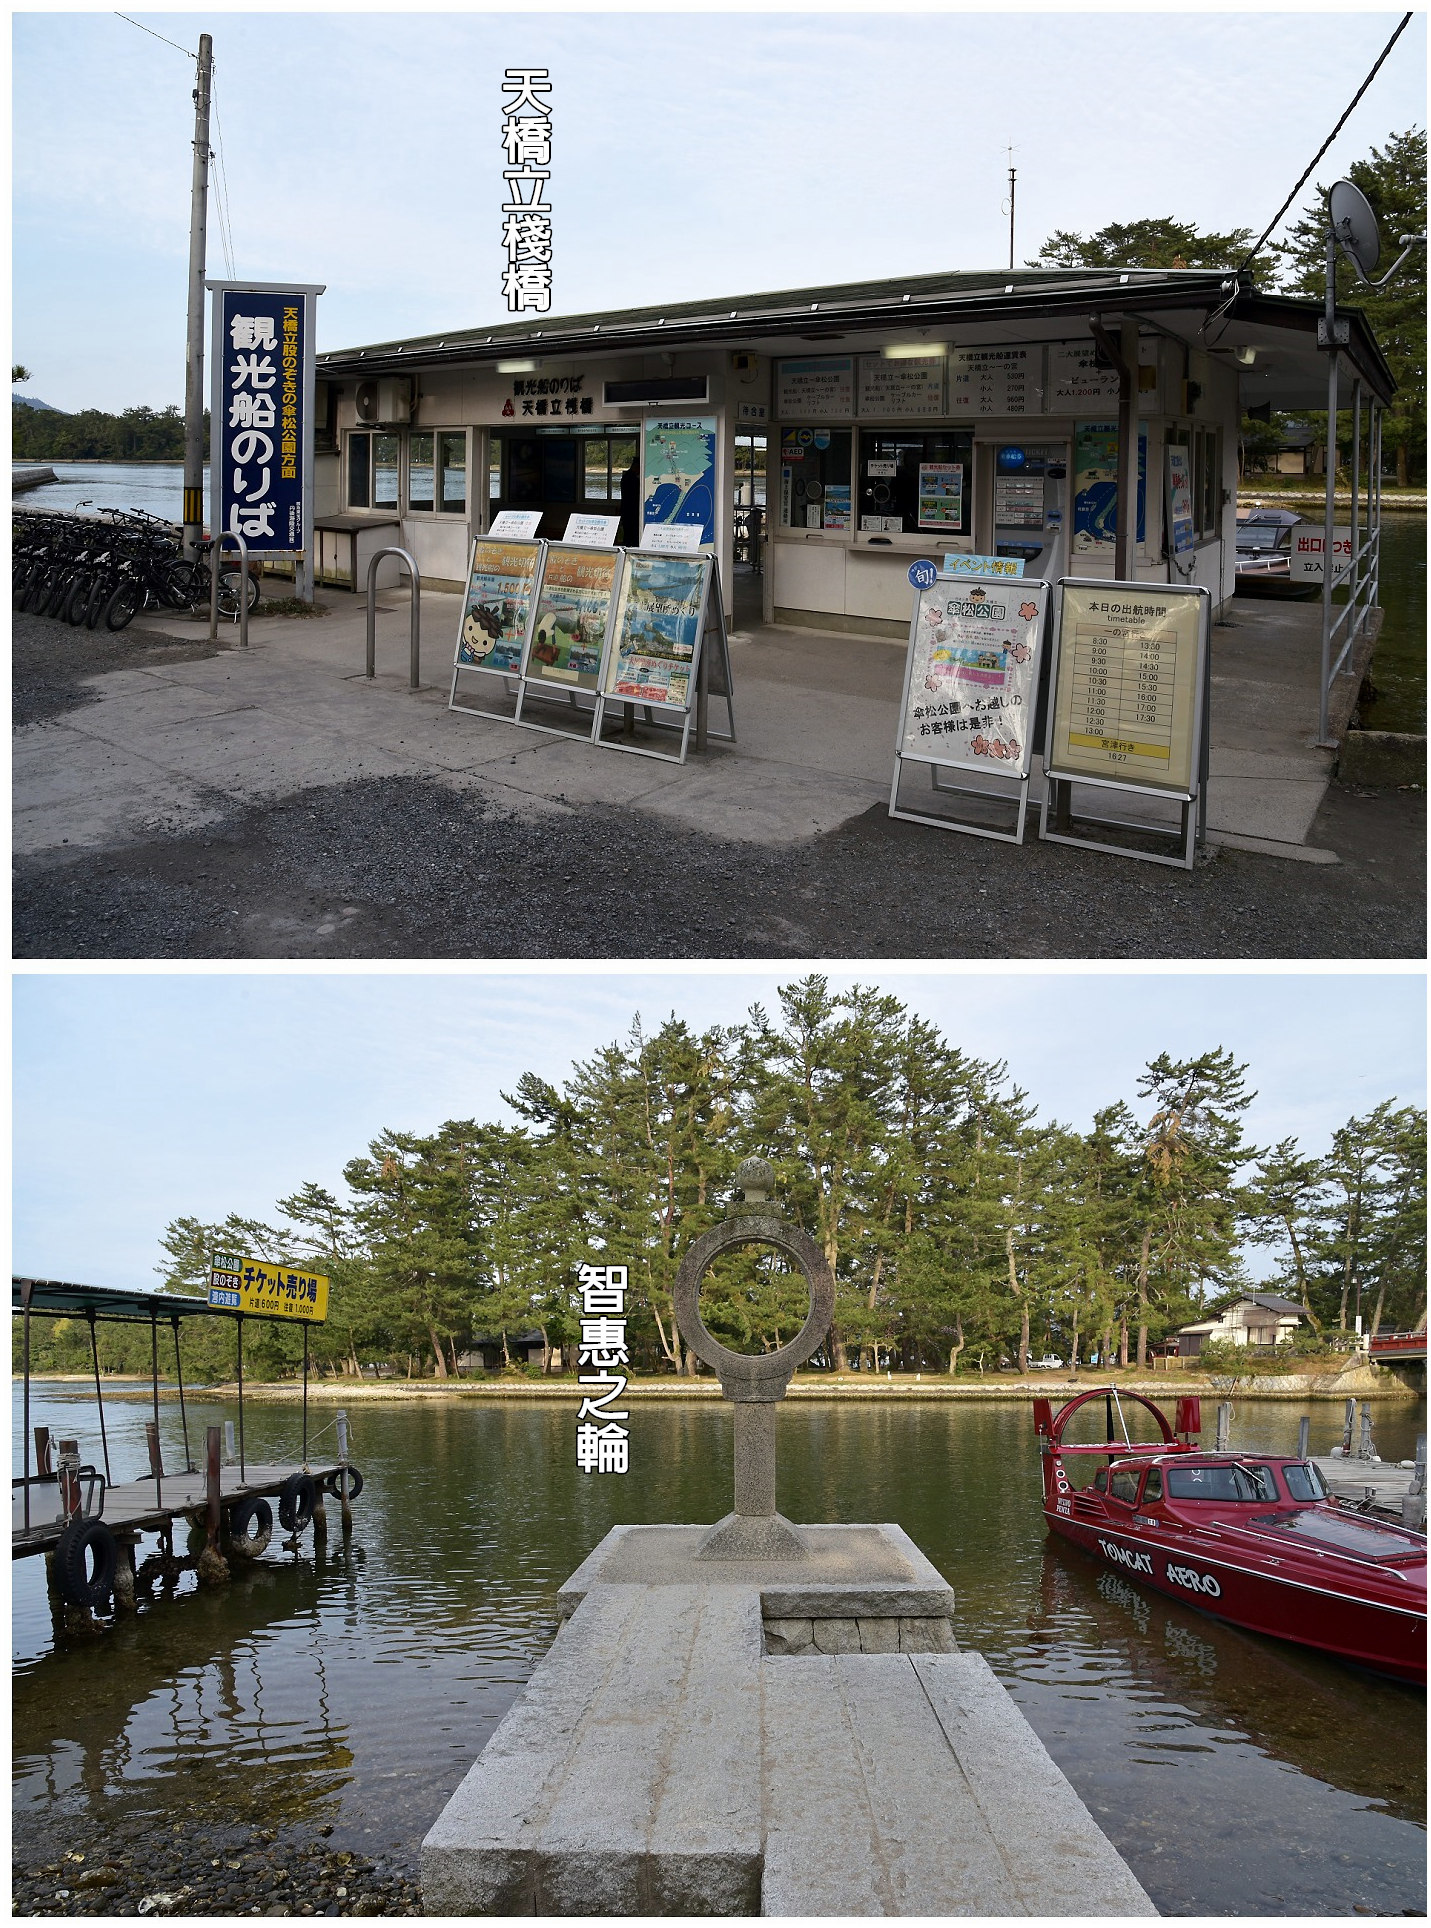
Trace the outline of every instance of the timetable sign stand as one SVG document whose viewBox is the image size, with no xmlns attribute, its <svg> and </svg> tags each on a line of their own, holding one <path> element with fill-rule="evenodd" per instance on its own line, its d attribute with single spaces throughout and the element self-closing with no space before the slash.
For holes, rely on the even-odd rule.
<svg viewBox="0 0 1431 1928">
<path fill-rule="evenodd" d="M 994 839 L 1022 843 L 1025 829 L 1042 653 L 1050 590 L 1044 580 L 974 582 L 949 572 L 915 591 L 889 805 L 889 816 Z M 999 809 L 1016 806 L 1012 829 L 900 807 L 900 779 L 907 763 L 928 766 L 934 792 L 968 798 Z M 948 771 L 979 778 L 979 783 L 947 781 Z"/>
<path fill-rule="evenodd" d="M 1190 870 L 1205 832 L 1209 728 L 1211 594 L 1205 587 L 1064 578 L 1058 583 L 1040 837 Z M 1179 806 L 1178 824 L 1073 814 L 1074 785 L 1171 801 Z M 1077 833 L 1079 825 L 1175 839 L 1181 854 L 1173 856 Z"/>
<path fill-rule="evenodd" d="M 693 723 L 697 726 L 697 747 L 704 747 L 706 702 L 712 689 L 727 702 L 730 728 L 724 740 L 735 741 L 728 647 L 713 556 L 628 551 L 612 635 L 603 672 L 593 740 L 605 747 L 666 761 L 685 762 Z M 680 735 L 680 749 L 675 755 L 631 742 L 638 706 L 656 731 Z M 604 735 L 608 715 L 619 707 L 622 717 L 622 737 Z"/>
<path fill-rule="evenodd" d="M 545 543 L 535 539 L 508 539 L 489 535 L 476 538 L 472 546 L 467 584 L 455 653 L 449 709 L 511 722 L 512 713 L 456 702 L 460 676 L 501 677 L 508 694 L 520 695 Z"/>
</svg>

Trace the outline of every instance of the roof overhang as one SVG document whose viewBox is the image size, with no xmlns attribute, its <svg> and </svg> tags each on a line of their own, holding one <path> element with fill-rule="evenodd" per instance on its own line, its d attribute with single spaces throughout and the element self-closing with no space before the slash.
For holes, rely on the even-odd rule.
<svg viewBox="0 0 1431 1928">
<path fill-rule="evenodd" d="M 1306 298 L 1260 294 L 1246 276 L 1219 270 L 1038 270 L 961 274 L 734 297 L 701 303 L 526 321 L 338 351 L 318 356 L 318 372 L 325 380 L 420 373 L 425 369 L 490 366 L 500 360 L 523 358 L 550 362 L 726 345 L 766 354 L 871 352 L 897 339 L 939 347 L 1088 339 L 1094 317 L 1109 327 L 1126 318 L 1241 369 L 1243 407 L 1267 403 L 1278 410 L 1325 406 L 1328 352 L 1316 346 L 1321 304 Z M 1380 402 L 1390 401 L 1396 386 L 1365 319 L 1356 311 L 1342 311 L 1350 335 L 1337 360 L 1348 400 L 1356 379 Z M 1236 352 L 1254 350 L 1252 365 L 1243 367 Z"/>
<path fill-rule="evenodd" d="M 263 1318 L 271 1316 L 209 1305 L 205 1298 L 17 1277 L 12 1277 L 12 1311 L 17 1314 L 25 1312 L 54 1317 L 89 1317 L 92 1312 L 97 1320 L 148 1324 L 198 1316 Z"/>
</svg>

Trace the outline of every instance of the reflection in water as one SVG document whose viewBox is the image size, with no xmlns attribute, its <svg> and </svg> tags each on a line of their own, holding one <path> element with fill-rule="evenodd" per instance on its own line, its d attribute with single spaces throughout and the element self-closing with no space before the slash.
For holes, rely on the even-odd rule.
<svg viewBox="0 0 1431 1928">
<path fill-rule="evenodd" d="M 334 1845 L 414 1848 L 552 1638 L 557 1587 L 614 1522 L 715 1520 L 730 1506 L 730 1412 L 711 1402 L 633 1407 L 633 1472 L 624 1479 L 581 1478 L 573 1465 L 574 1398 L 570 1405 L 453 1400 L 354 1405 L 353 1454 L 368 1480 L 346 1550 L 331 1508 L 328 1554 L 270 1555 L 223 1593 L 186 1593 L 95 1641 L 53 1646 L 38 1561 L 15 1568 L 16 1825 L 29 1834 L 51 1816 L 145 1814 L 159 1830 L 182 1818 L 331 1823 Z M 1028 1403 L 888 1404 L 873 1400 L 790 1404 L 781 1414 L 780 1506 L 793 1519 L 897 1520 L 953 1583 L 961 1643 L 980 1648 L 1164 1912 L 1325 1913 L 1420 1907 L 1424 1893 L 1424 1697 L 1218 1623 L 1135 1585 L 1044 1535 Z M 295 1453 L 299 1426 L 292 1407 L 251 1405 L 246 1419 L 254 1458 Z M 1239 1408 L 1234 1443 L 1246 1451 L 1293 1443 L 1297 1410 Z M 144 1464 L 143 1403 L 115 1402 L 110 1434 L 117 1478 Z M 1378 1434 L 1387 1457 L 1409 1453 L 1425 1407 L 1384 1408 Z M 45 1388 L 33 1421 L 84 1434 L 84 1401 Z M 191 1438 L 234 1411 L 197 1399 L 190 1408 Z M 1338 1437 L 1339 1410 L 1314 1414 L 1315 1449 Z M 179 1458 L 178 1413 L 163 1410 L 165 1454 Z"/>
</svg>

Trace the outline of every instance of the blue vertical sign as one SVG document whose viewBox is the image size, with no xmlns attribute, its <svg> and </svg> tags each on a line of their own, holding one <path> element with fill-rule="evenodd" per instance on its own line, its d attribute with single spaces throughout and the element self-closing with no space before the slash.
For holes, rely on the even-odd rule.
<svg viewBox="0 0 1431 1928">
<path fill-rule="evenodd" d="M 313 327 L 319 286 L 213 283 L 211 459 L 212 534 L 242 535 L 250 555 L 299 555 L 311 546 L 314 370 Z"/>
</svg>

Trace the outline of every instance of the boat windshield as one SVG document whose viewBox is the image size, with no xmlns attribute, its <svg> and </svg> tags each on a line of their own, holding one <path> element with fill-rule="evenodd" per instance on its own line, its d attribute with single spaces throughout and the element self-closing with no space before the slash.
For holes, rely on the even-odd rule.
<svg viewBox="0 0 1431 1928">
<path fill-rule="evenodd" d="M 1169 1466 L 1166 1471 L 1168 1497 L 1175 1499 L 1246 1503 L 1274 1501 L 1279 1497 L 1272 1469 L 1264 1465 L 1237 1463 L 1222 1463 L 1213 1465 Z"/>
<path fill-rule="evenodd" d="M 1283 1471 L 1288 1491 L 1293 1499 L 1302 1502 L 1319 1501 L 1326 1498 L 1329 1490 L 1316 1466 L 1308 1463 L 1285 1464 Z"/>
<path fill-rule="evenodd" d="M 1240 552 L 1270 552 L 1289 545 L 1281 540 L 1290 533 L 1274 525 L 1243 525 L 1237 529 L 1236 546 Z"/>
</svg>

